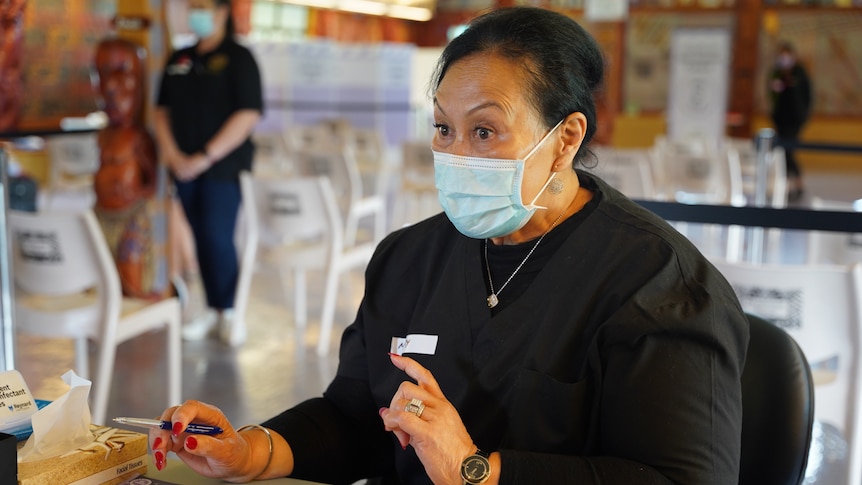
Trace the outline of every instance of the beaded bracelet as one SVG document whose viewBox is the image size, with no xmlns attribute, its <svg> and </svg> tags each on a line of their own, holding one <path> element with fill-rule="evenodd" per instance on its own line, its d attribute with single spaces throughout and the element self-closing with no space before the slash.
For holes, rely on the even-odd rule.
<svg viewBox="0 0 862 485">
<path fill-rule="evenodd" d="M 264 432 L 268 439 L 269 448 L 269 452 L 268 459 L 265 466 L 262 470 L 253 480 L 255 480 L 261 476 L 269 467 L 272 461 L 273 455 L 273 441 L 272 436 L 270 432 L 267 428 L 257 424 L 251 424 L 240 427 L 241 428 L 237 429 L 237 433 L 250 429 L 258 429 Z"/>
</svg>

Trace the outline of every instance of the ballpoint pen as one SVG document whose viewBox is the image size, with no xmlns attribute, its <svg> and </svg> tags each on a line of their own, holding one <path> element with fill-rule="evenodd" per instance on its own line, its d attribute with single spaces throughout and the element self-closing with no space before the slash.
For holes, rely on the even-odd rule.
<svg viewBox="0 0 862 485">
<path fill-rule="evenodd" d="M 125 417 L 115 417 L 113 421 L 131 426 L 149 428 L 156 428 L 171 431 L 173 426 L 171 422 L 153 419 Z M 223 432 L 222 428 L 212 425 L 194 423 L 190 423 L 183 431 L 190 434 L 213 435 L 217 435 Z"/>
</svg>

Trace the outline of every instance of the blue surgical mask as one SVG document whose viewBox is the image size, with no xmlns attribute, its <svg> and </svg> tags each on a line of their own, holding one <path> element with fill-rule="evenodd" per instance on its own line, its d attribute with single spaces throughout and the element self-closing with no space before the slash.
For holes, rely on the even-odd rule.
<svg viewBox="0 0 862 485">
<path fill-rule="evenodd" d="M 535 202 L 555 176 L 553 171 L 545 184 L 529 204 L 522 204 L 521 188 L 526 161 L 561 124 L 562 120 L 523 158 L 518 160 L 470 157 L 433 151 L 435 174 L 435 184 L 438 190 L 438 198 L 447 216 L 459 232 L 469 237 L 479 239 L 501 237 L 517 231 L 527 223 L 537 209 L 546 207 L 536 206 Z"/>
<path fill-rule="evenodd" d="M 214 13 L 212 10 L 204 9 L 190 9 L 188 13 L 188 24 L 190 29 L 201 39 L 209 37 L 215 30 Z"/>
</svg>

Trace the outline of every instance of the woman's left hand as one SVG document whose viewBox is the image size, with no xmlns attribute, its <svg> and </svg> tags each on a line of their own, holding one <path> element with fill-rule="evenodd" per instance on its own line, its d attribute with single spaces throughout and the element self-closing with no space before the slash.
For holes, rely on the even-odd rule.
<svg viewBox="0 0 862 485">
<path fill-rule="evenodd" d="M 429 477 L 436 485 L 461 485 L 460 466 L 463 459 L 473 453 L 476 447 L 466 429 L 458 412 L 443 394 L 436 380 L 430 372 L 413 359 L 392 354 L 391 359 L 395 366 L 417 382 L 403 381 L 392 399 L 389 408 L 381 408 L 380 412 L 386 430 L 393 432 L 405 449 L 408 444 L 414 448 Z M 419 399 L 424 406 L 420 416 L 405 409 L 412 399 Z"/>
<path fill-rule="evenodd" d="M 211 160 L 206 156 L 201 153 L 197 153 L 186 156 L 182 163 L 173 168 L 174 174 L 177 179 L 184 182 L 192 180 L 208 169 L 209 169 L 212 164 Z"/>
</svg>

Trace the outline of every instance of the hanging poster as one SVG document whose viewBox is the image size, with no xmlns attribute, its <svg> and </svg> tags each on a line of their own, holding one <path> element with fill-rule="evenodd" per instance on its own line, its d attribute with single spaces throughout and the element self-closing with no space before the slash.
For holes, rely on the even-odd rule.
<svg viewBox="0 0 862 485">
<path fill-rule="evenodd" d="M 677 28 L 672 32 L 670 55 L 670 77 L 667 121 L 669 137 L 674 140 L 693 138 L 703 138 L 717 142 L 725 135 L 730 59 L 731 38 L 728 30 L 719 28 Z"/>
</svg>

